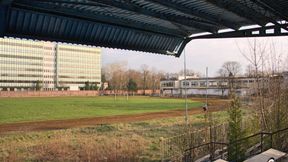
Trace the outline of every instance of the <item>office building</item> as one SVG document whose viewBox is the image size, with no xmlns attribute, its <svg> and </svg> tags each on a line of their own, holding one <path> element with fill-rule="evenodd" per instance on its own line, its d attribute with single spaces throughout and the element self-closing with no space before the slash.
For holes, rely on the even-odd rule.
<svg viewBox="0 0 288 162">
<path fill-rule="evenodd" d="M 35 90 L 40 87 L 41 90 L 80 90 L 88 81 L 90 85 L 95 85 L 100 84 L 101 78 L 101 52 L 99 48 L 88 46 L 84 46 L 49 42 L 18 39 L 10 38 L 0 38 L 0 91 L 14 91 Z"/>
</svg>

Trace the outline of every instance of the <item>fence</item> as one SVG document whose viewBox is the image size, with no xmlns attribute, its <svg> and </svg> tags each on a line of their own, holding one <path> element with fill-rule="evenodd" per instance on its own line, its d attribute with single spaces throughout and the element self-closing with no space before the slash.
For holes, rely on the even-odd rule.
<svg viewBox="0 0 288 162">
<path fill-rule="evenodd" d="M 163 161 L 167 160 L 176 161 L 183 161 L 183 158 L 185 158 L 184 154 L 186 154 L 188 150 L 194 147 L 195 146 L 200 146 L 194 149 L 193 150 L 193 156 L 191 156 L 191 161 L 195 160 L 206 155 L 210 152 L 208 148 L 206 148 L 206 147 L 211 140 L 212 139 L 215 141 L 222 141 L 227 142 L 227 136 L 225 132 L 227 132 L 228 126 L 227 124 L 222 124 L 216 126 L 210 127 L 200 130 L 187 133 L 169 138 L 165 139 L 161 144 L 162 158 Z M 189 126 L 188 129 L 186 130 L 189 130 Z"/>
<path fill-rule="evenodd" d="M 286 152 L 288 151 L 288 128 L 283 129 L 272 132 L 260 132 L 244 138 L 235 141 L 229 142 L 227 139 L 226 131 L 223 129 L 227 129 L 227 125 L 223 124 L 215 127 L 208 128 L 208 129 L 190 133 L 168 139 L 162 143 L 162 161 L 183 161 L 187 162 L 194 161 L 212 161 L 220 158 L 223 159 L 228 160 L 228 151 L 232 147 L 244 150 L 244 155 L 237 157 L 237 159 L 233 159 L 233 161 L 243 161 L 243 160 L 260 153 L 270 148 L 274 148 L 281 151 Z"/>
</svg>

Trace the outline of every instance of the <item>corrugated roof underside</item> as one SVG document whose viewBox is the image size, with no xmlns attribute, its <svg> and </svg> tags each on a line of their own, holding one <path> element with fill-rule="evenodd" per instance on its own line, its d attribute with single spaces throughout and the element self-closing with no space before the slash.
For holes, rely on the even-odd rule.
<svg viewBox="0 0 288 162">
<path fill-rule="evenodd" d="M 28 38 L 37 38 L 47 40 L 68 42 L 93 45 L 97 46 L 127 49 L 150 52 L 165 53 L 168 51 L 173 51 L 181 44 L 182 40 L 181 38 L 168 36 L 164 35 L 135 30 L 107 24 L 86 21 L 47 14 L 42 14 L 25 10 L 13 8 L 9 13 L 8 32 L 10 36 L 20 36 Z"/>
<path fill-rule="evenodd" d="M 246 25 L 251 23 L 251 22 L 242 17 L 239 16 L 232 12 L 226 10 L 222 8 L 216 6 L 210 3 L 204 1 L 194 0 L 186 1 L 188 0 L 170 0 L 175 3 L 186 7 L 192 10 L 196 10 L 201 13 L 216 17 L 229 21 L 234 22 L 240 25 Z"/>
<path fill-rule="evenodd" d="M 4 0 L 4 3 L 0 0 L 0 6 L 5 10 L 0 10 L 0 35 L 30 38 L 35 39 L 41 39 L 53 41 L 59 41 L 122 49 L 127 49 L 148 52 L 174 55 L 179 56 L 193 34 L 207 33 L 215 37 L 221 37 L 218 30 L 225 29 L 234 29 L 229 31 L 237 33 L 241 27 L 251 25 L 257 25 L 263 27 L 270 23 L 280 26 L 279 21 L 285 20 L 288 22 L 288 0 L 11 0 Z M 2 16 L 6 9 L 10 12 L 7 16 Z"/>
</svg>

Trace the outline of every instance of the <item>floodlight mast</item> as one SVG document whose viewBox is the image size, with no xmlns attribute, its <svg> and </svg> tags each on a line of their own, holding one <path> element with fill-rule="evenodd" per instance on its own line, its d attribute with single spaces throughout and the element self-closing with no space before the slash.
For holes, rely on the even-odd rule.
<svg viewBox="0 0 288 162">
<path fill-rule="evenodd" d="M 205 102 L 206 106 L 205 104 L 206 110 L 208 110 L 208 67 L 206 67 L 206 104 Z"/>
<path fill-rule="evenodd" d="M 186 71 L 186 55 L 185 48 L 183 49 L 184 63 L 184 84 L 183 82 L 184 88 L 185 103 L 185 120 L 187 126 L 188 124 L 188 111 L 187 96 L 187 89 L 186 84 L 187 80 Z"/>
</svg>

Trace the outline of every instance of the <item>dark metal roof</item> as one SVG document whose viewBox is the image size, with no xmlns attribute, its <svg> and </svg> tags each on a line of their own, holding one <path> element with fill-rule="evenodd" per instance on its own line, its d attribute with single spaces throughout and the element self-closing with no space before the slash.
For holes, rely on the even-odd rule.
<svg viewBox="0 0 288 162">
<path fill-rule="evenodd" d="M 249 37 L 272 36 L 279 36 L 288 35 L 287 29 L 288 15 L 288 0 L 0 0 L 0 36 L 7 36 L 55 41 L 68 42 L 91 45 L 114 48 L 126 49 L 149 52 L 179 56 L 187 43 L 193 39 L 212 38 Z M 248 25 L 259 25 L 256 27 L 248 30 L 240 28 Z M 231 29 L 230 31 L 220 32 L 223 29 Z M 207 33 L 203 35 L 197 35 L 200 33 Z"/>
</svg>

